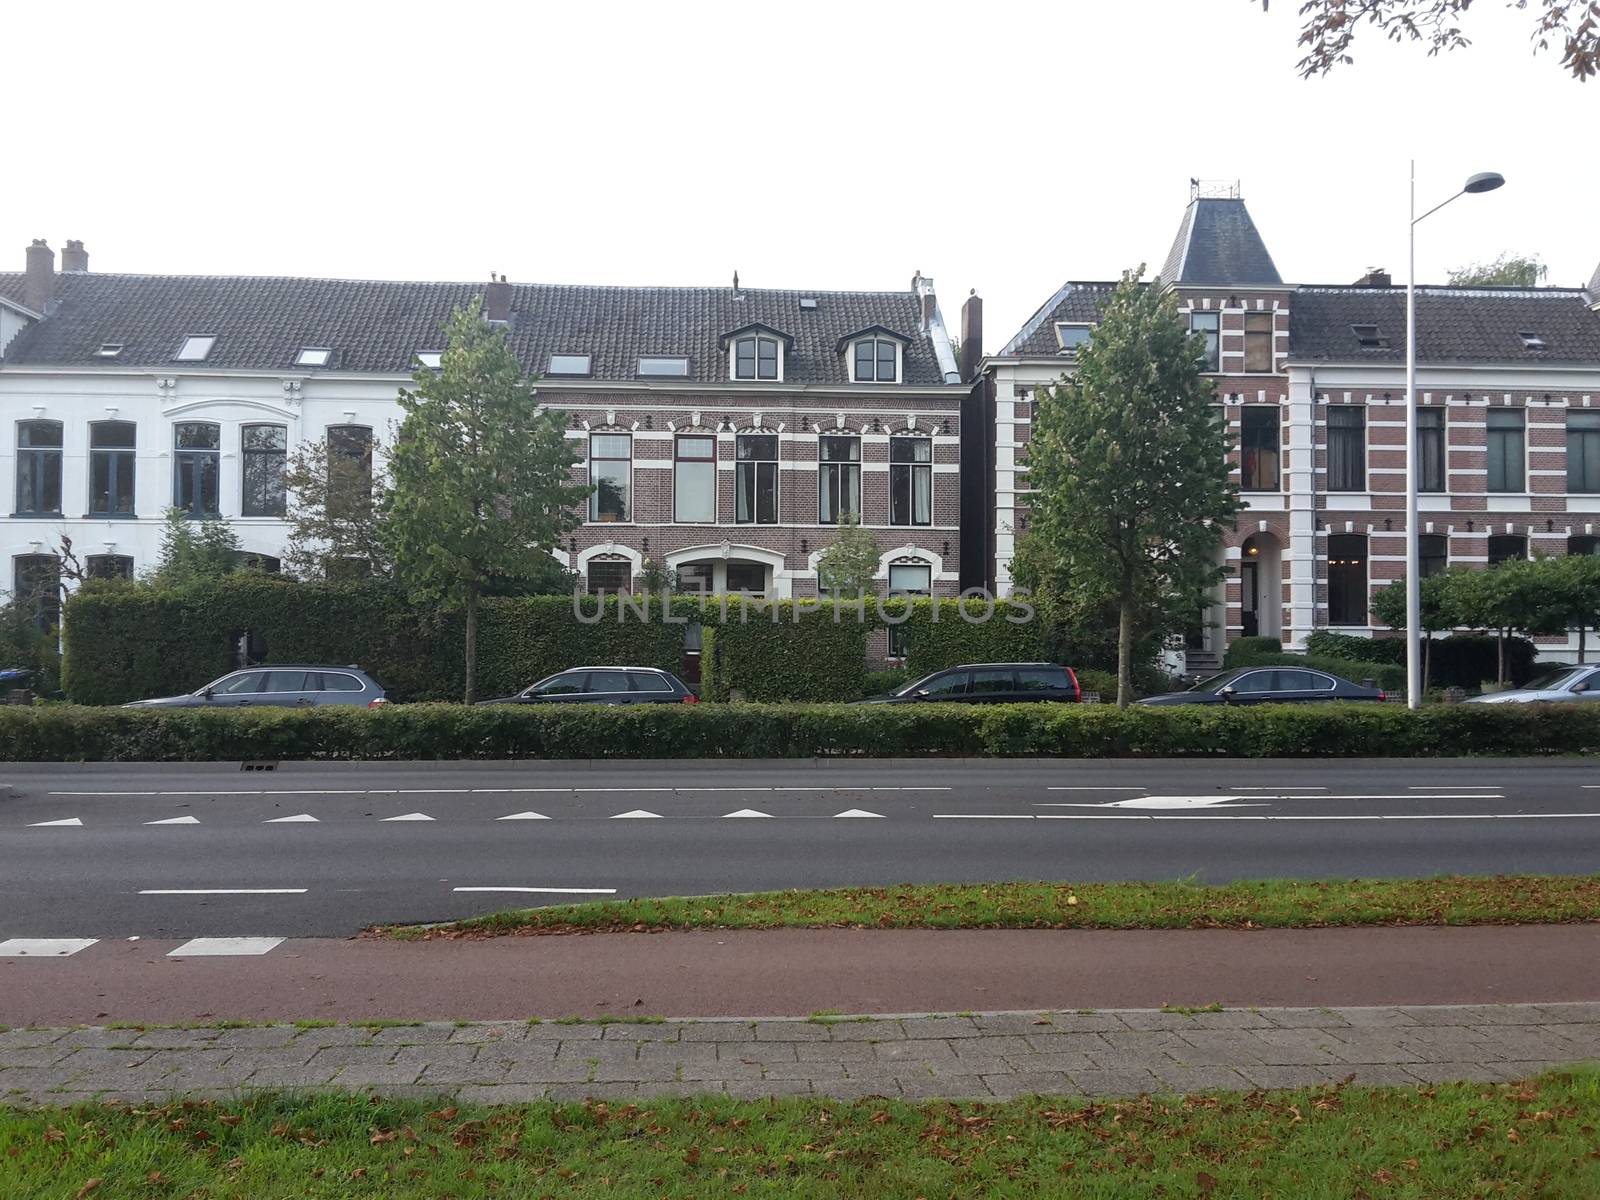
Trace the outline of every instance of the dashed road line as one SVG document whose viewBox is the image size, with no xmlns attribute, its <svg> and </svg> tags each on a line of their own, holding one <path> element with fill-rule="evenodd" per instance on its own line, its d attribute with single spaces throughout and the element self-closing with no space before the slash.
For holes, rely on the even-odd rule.
<svg viewBox="0 0 1600 1200">
<path fill-rule="evenodd" d="M 32 823 L 27 827 L 81 827 L 84 823 L 80 818 L 74 817 L 64 819 L 50 820 Z"/>
<path fill-rule="evenodd" d="M 266 819 L 261 823 L 320 823 L 319 818 L 307 813 L 303 813 L 276 818 Z"/>
<path fill-rule="evenodd" d="M 220 888 L 218 889 L 142 889 L 136 894 L 152 896 L 197 896 L 220 895 L 278 895 L 307 894 L 308 888 Z"/>
<path fill-rule="evenodd" d="M 0 957 L 64 957 L 72 955 L 95 944 L 98 939 L 72 938 L 45 939 L 31 938 L 11 938 L 0 941 Z"/>
<path fill-rule="evenodd" d="M 381 823 L 394 822 L 428 822 L 436 820 L 431 816 L 421 812 L 413 812 L 379 819 Z"/>
<path fill-rule="evenodd" d="M 616 895 L 617 888 L 574 888 L 495 885 L 491 886 L 460 886 L 451 888 L 454 893 L 515 893 L 548 894 L 601 895 Z"/>
<path fill-rule="evenodd" d="M 168 952 L 167 957 L 175 958 L 209 956 L 260 956 L 268 953 L 284 941 L 282 937 L 196 937 Z"/>
<path fill-rule="evenodd" d="M 197 817 L 190 815 L 153 820 L 142 823 L 149 826 L 174 825 L 197 825 L 201 823 Z"/>
</svg>

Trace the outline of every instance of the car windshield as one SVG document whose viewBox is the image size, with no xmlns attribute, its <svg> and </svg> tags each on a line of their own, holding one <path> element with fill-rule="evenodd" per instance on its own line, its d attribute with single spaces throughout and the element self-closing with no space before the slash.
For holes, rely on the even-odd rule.
<svg viewBox="0 0 1600 1200">
<path fill-rule="evenodd" d="M 891 694 L 898 697 L 908 696 L 927 686 L 937 676 L 944 672 L 935 672 L 910 683 Z"/>
<path fill-rule="evenodd" d="M 1548 671 L 1532 679 L 1523 686 L 1524 690 L 1553 690 L 1561 687 L 1568 683 L 1584 669 L 1567 668 Z"/>
<path fill-rule="evenodd" d="M 1211 676 L 1196 683 L 1187 690 L 1191 692 L 1214 694 L 1230 683 L 1236 678 L 1238 673 L 1234 671 L 1230 671 Z"/>
</svg>

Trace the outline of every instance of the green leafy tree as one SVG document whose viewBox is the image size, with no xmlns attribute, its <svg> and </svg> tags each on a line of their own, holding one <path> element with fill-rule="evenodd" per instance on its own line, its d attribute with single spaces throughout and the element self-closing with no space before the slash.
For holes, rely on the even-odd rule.
<svg viewBox="0 0 1600 1200">
<path fill-rule="evenodd" d="M 1424 691 L 1429 685 L 1432 634 L 1453 628 L 1457 622 L 1451 607 L 1450 590 L 1453 585 L 1448 571 L 1423 578 L 1421 587 L 1420 608 L 1422 640 L 1422 674 Z M 1372 595 L 1371 610 L 1375 618 L 1391 628 L 1400 631 L 1407 630 L 1406 581 L 1403 577 Z"/>
<path fill-rule="evenodd" d="M 200 580 L 219 578 L 239 569 L 244 563 L 237 535 L 225 520 L 215 519 L 193 520 L 182 509 L 167 509 L 157 564 L 150 581 L 161 587 L 176 587 Z"/>
<path fill-rule="evenodd" d="M 819 557 L 817 565 L 819 591 L 825 595 L 836 595 L 852 599 L 875 592 L 875 579 L 880 559 L 880 550 L 876 535 L 861 526 L 857 514 L 848 511 L 841 519 L 834 539 Z"/>
<path fill-rule="evenodd" d="M 1459 24 L 1474 0 L 1301 0 L 1299 11 L 1303 23 L 1298 43 L 1307 50 L 1297 67 L 1303 78 L 1327 74 L 1334 66 L 1352 63 L 1351 47 L 1362 25 L 1378 29 L 1391 41 L 1422 43 L 1430 56 L 1470 45 L 1470 40 Z M 1562 55 L 1561 65 L 1577 80 L 1584 80 L 1600 71 L 1600 4 L 1593 0 L 1503 0 L 1507 7 L 1535 10 L 1532 44 L 1539 53 L 1555 46 Z M 1271 0 L 1263 0 L 1264 11 Z"/>
<path fill-rule="evenodd" d="M 1227 426 L 1204 370 L 1203 344 L 1188 334 L 1171 291 L 1141 284 L 1143 268 L 1124 274 L 1087 346 L 1080 349 L 1073 375 L 1042 394 L 1029 456 L 1033 531 L 1069 588 L 1088 604 L 1098 599 L 1114 604 L 1118 615 L 1118 704 L 1131 702 L 1135 641 L 1140 630 L 1157 626 L 1173 611 L 1196 611 L 1223 573 L 1216 560 L 1225 528 L 1241 509 L 1236 487 L 1229 479 Z"/>
<path fill-rule="evenodd" d="M 1517 633 L 1531 636 L 1559 632 L 1565 628 L 1566 615 L 1560 602 L 1549 592 L 1547 560 L 1529 561 L 1519 560 L 1480 570 L 1463 569 L 1449 571 L 1446 604 L 1460 625 L 1494 631 L 1497 638 L 1497 682 L 1506 684 L 1505 638 Z"/>
<path fill-rule="evenodd" d="M 1503 253 L 1491 262 L 1472 265 L 1448 272 L 1449 284 L 1456 286 L 1498 286 L 1525 288 L 1537 287 L 1548 277 L 1548 268 L 1536 256 L 1524 257 Z"/>
<path fill-rule="evenodd" d="M 1578 633 L 1578 662 L 1586 661 L 1587 631 L 1600 626 L 1600 555 L 1580 555 L 1546 557 L 1531 564 L 1537 578 L 1536 585 L 1545 607 L 1540 619 L 1547 633 L 1575 629 Z"/>
<path fill-rule="evenodd" d="M 382 534 L 397 576 L 416 601 L 465 608 L 465 702 L 476 699 L 477 629 L 480 601 L 490 582 L 527 578 L 544 571 L 549 547 L 576 522 L 575 509 L 590 489 L 570 479 L 575 456 L 564 434 L 562 415 L 542 406 L 502 330 L 488 325 L 477 301 L 456 311 L 444 326 L 447 342 L 439 371 L 418 367 L 412 389 L 402 389 L 398 400 L 404 415 L 389 459 L 389 483 L 380 508 Z"/>
<path fill-rule="evenodd" d="M 639 591 L 654 595 L 663 595 L 671 591 L 675 582 L 674 574 L 663 562 L 646 556 L 642 561 L 640 569 L 636 577 L 636 585 Z"/>
<path fill-rule="evenodd" d="M 391 574 L 392 566 L 379 526 L 383 480 L 373 477 L 371 453 L 362 456 L 336 451 L 326 440 L 300 445 L 289 457 L 283 475 L 289 498 L 286 517 L 291 528 L 283 560 L 285 571 L 299 578 L 316 581 L 343 580 Z"/>
</svg>

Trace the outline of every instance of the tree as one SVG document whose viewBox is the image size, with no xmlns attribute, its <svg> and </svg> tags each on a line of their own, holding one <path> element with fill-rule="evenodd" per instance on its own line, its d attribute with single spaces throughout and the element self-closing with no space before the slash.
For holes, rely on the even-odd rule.
<svg viewBox="0 0 1600 1200">
<path fill-rule="evenodd" d="M 1422 687 L 1425 692 L 1429 685 L 1432 633 L 1453 628 L 1457 622 L 1450 606 L 1451 582 L 1448 571 L 1423 578 L 1421 585 L 1420 609 L 1422 640 Z M 1375 618 L 1391 628 L 1400 631 L 1407 630 L 1406 580 L 1402 578 L 1372 594 L 1371 610 Z"/>
<path fill-rule="evenodd" d="M 403 417 L 389 461 L 389 482 L 380 506 L 382 539 L 393 560 L 396 575 L 416 601 L 465 608 L 465 702 L 476 699 L 477 626 L 480 600 L 490 582 L 531 578 L 544 571 L 549 547 L 576 522 L 575 508 L 590 490 L 570 477 L 575 458 L 560 414 L 543 407 L 502 329 L 489 326 L 477 301 L 456 311 L 443 327 L 448 342 L 438 371 L 419 366 L 412 389 L 402 389 L 398 398 Z"/>
<path fill-rule="evenodd" d="M 1499 564 L 1484 570 L 1462 569 L 1449 571 L 1445 603 L 1456 624 L 1495 631 L 1497 639 L 1497 681 L 1503 685 L 1506 681 L 1505 638 L 1510 634 L 1540 635 L 1564 630 L 1566 615 L 1548 589 L 1546 560 L 1520 560 Z"/>
<path fill-rule="evenodd" d="M 218 578 L 239 569 L 241 565 L 241 550 L 237 536 L 226 521 L 211 518 L 196 520 L 189 518 L 183 510 L 171 508 L 166 511 L 158 562 L 150 581 L 162 587 L 181 586 L 198 580 Z"/>
<path fill-rule="evenodd" d="M 1349 51 L 1361 24 L 1379 28 L 1392 42 L 1424 42 L 1430 56 L 1468 46 L 1471 42 L 1457 23 L 1471 6 L 1474 0 L 1302 0 L 1299 11 L 1304 23 L 1297 42 L 1307 51 L 1296 67 L 1303 78 L 1327 74 L 1334 66 L 1354 61 Z M 1562 51 L 1561 65 L 1580 82 L 1600 71 L 1600 4 L 1593 0 L 1505 0 L 1508 7 L 1535 9 L 1532 45 L 1540 53 L 1555 45 Z M 1271 0 L 1263 0 L 1264 11 Z"/>
<path fill-rule="evenodd" d="M 287 516 L 291 528 L 283 560 L 285 571 L 300 578 L 319 581 L 390 573 L 391 565 L 379 528 L 381 482 L 373 477 L 370 452 L 363 456 L 337 451 L 326 440 L 300 445 L 289 457 L 283 476 L 289 498 Z"/>
<path fill-rule="evenodd" d="M 1586 660 L 1586 637 L 1588 629 L 1600 627 L 1600 556 L 1579 554 L 1544 558 L 1534 563 L 1540 590 L 1550 611 L 1545 617 L 1553 633 L 1559 629 L 1576 629 L 1578 633 L 1577 657 L 1580 664 Z"/>
<path fill-rule="evenodd" d="M 852 599 L 873 593 L 880 559 L 880 550 L 876 536 L 861 526 L 856 512 L 846 512 L 841 519 L 834 540 L 819 557 L 817 567 L 819 591 L 825 595 L 836 595 Z"/>
<path fill-rule="evenodd" d="M 1502 252 L 1493 262 L 1473 265 L 1447 272 L 1451 286 L 1486 286 L 1497 285 L 1509 287 L 1529 288 L 1538 286 L 1548 277 L 1548 268 L 1536 256 L 1524 257 Z"/>
<path fill-rule="evenodd" d="M 1073 593 L 1114 602 L 1118 615 L 1118 704 L 1125 707 L 1132 699 L 1131 670 L 1136 632 L 1159 624 L 1170 611 L 1196 611 L 1223 572 L 1216 559 L 1225 527 L 1242 508 L 1229 474 L 1229 436 L 1205 369 L 1202 341 L 1189 335 L 1171 291 L 1141 284 L 1143 267 L 1124 274 L 1088 344 L 1079 350 L 1074 374 L 1042 394 L 1029 456 L 1033 531 Z"/>
</svg>

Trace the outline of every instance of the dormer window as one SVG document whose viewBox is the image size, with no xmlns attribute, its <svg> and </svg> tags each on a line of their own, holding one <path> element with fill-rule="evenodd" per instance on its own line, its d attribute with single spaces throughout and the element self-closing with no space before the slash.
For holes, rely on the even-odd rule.
<svg viewBox="0 0 1600 1200">
<path fill-rule="evenodd" d="M 331 348 L 305 347 L 298 352 L 295 365 L 311 367 L 323 367 L 330 364 L 332 353 Z"/>
<path fill-rule="evenodd" d="M 1382 334 L 1378 326 L 1374 324 L 1357 324 L 1352 326 L 1352 330 L 1361 348 L 1381 349 L 1389 346 L 1389 339 Z"/>
<path fill-rule="evenodd" d="M 118 343 L 107 343 L 102 345 L 94 352 L 96 357 L 106 359 L 113 359 L 119 357 L 124 349 L 124 344 Z"/>
<path fill-rule="evenodd" d="M 442 352 L 417 352 L 415 358 L 422 367 L 435 370 L 442 369 Z"/>
<path fill-rule="evenodd" d="M 592 357 L 588 354 L 557 353 L 550 356 L 547 374 L 551 375 L 574 376 L 589 376 L 592 372 Z"/>
<path fill-rule="evenodd" d="M 897 342 L 884 338 L 864 338 L 854 343 L 852 355 L 852 382 L 898 382 L 900 347 Z"/>
<path fill-rule="evenodd" d="M 780 358 L 780 342 L 775 338 L 756 335 L 738 337 L 734 341 L 734 360 L 733 377 L 739 380 L 752 380 L 775 381 L 781 379 Z"/>
<path fill-rule="evenodd" d="M 1542 351 L 1548 348 L 1542 337 L 1533 331 L 1519 331 L 1519 335 L 1526 350 L 1535 351 Z"/>
<path fill-rule="evenodd" d="M 175 355 L 175 361 L 198 362 L 206 360 L 216 340 L 215 335 L 192 335 L 185 338 Z"/>
<path fill-rule="evenodd" d="M 1091 338 L 1094 325 L 1086 323 L 1057 322 L 1055 327 L 1061 355 L 1065 357 L 1076 357 L 1080 348 L 1088 344 Z"/>
</svg>

